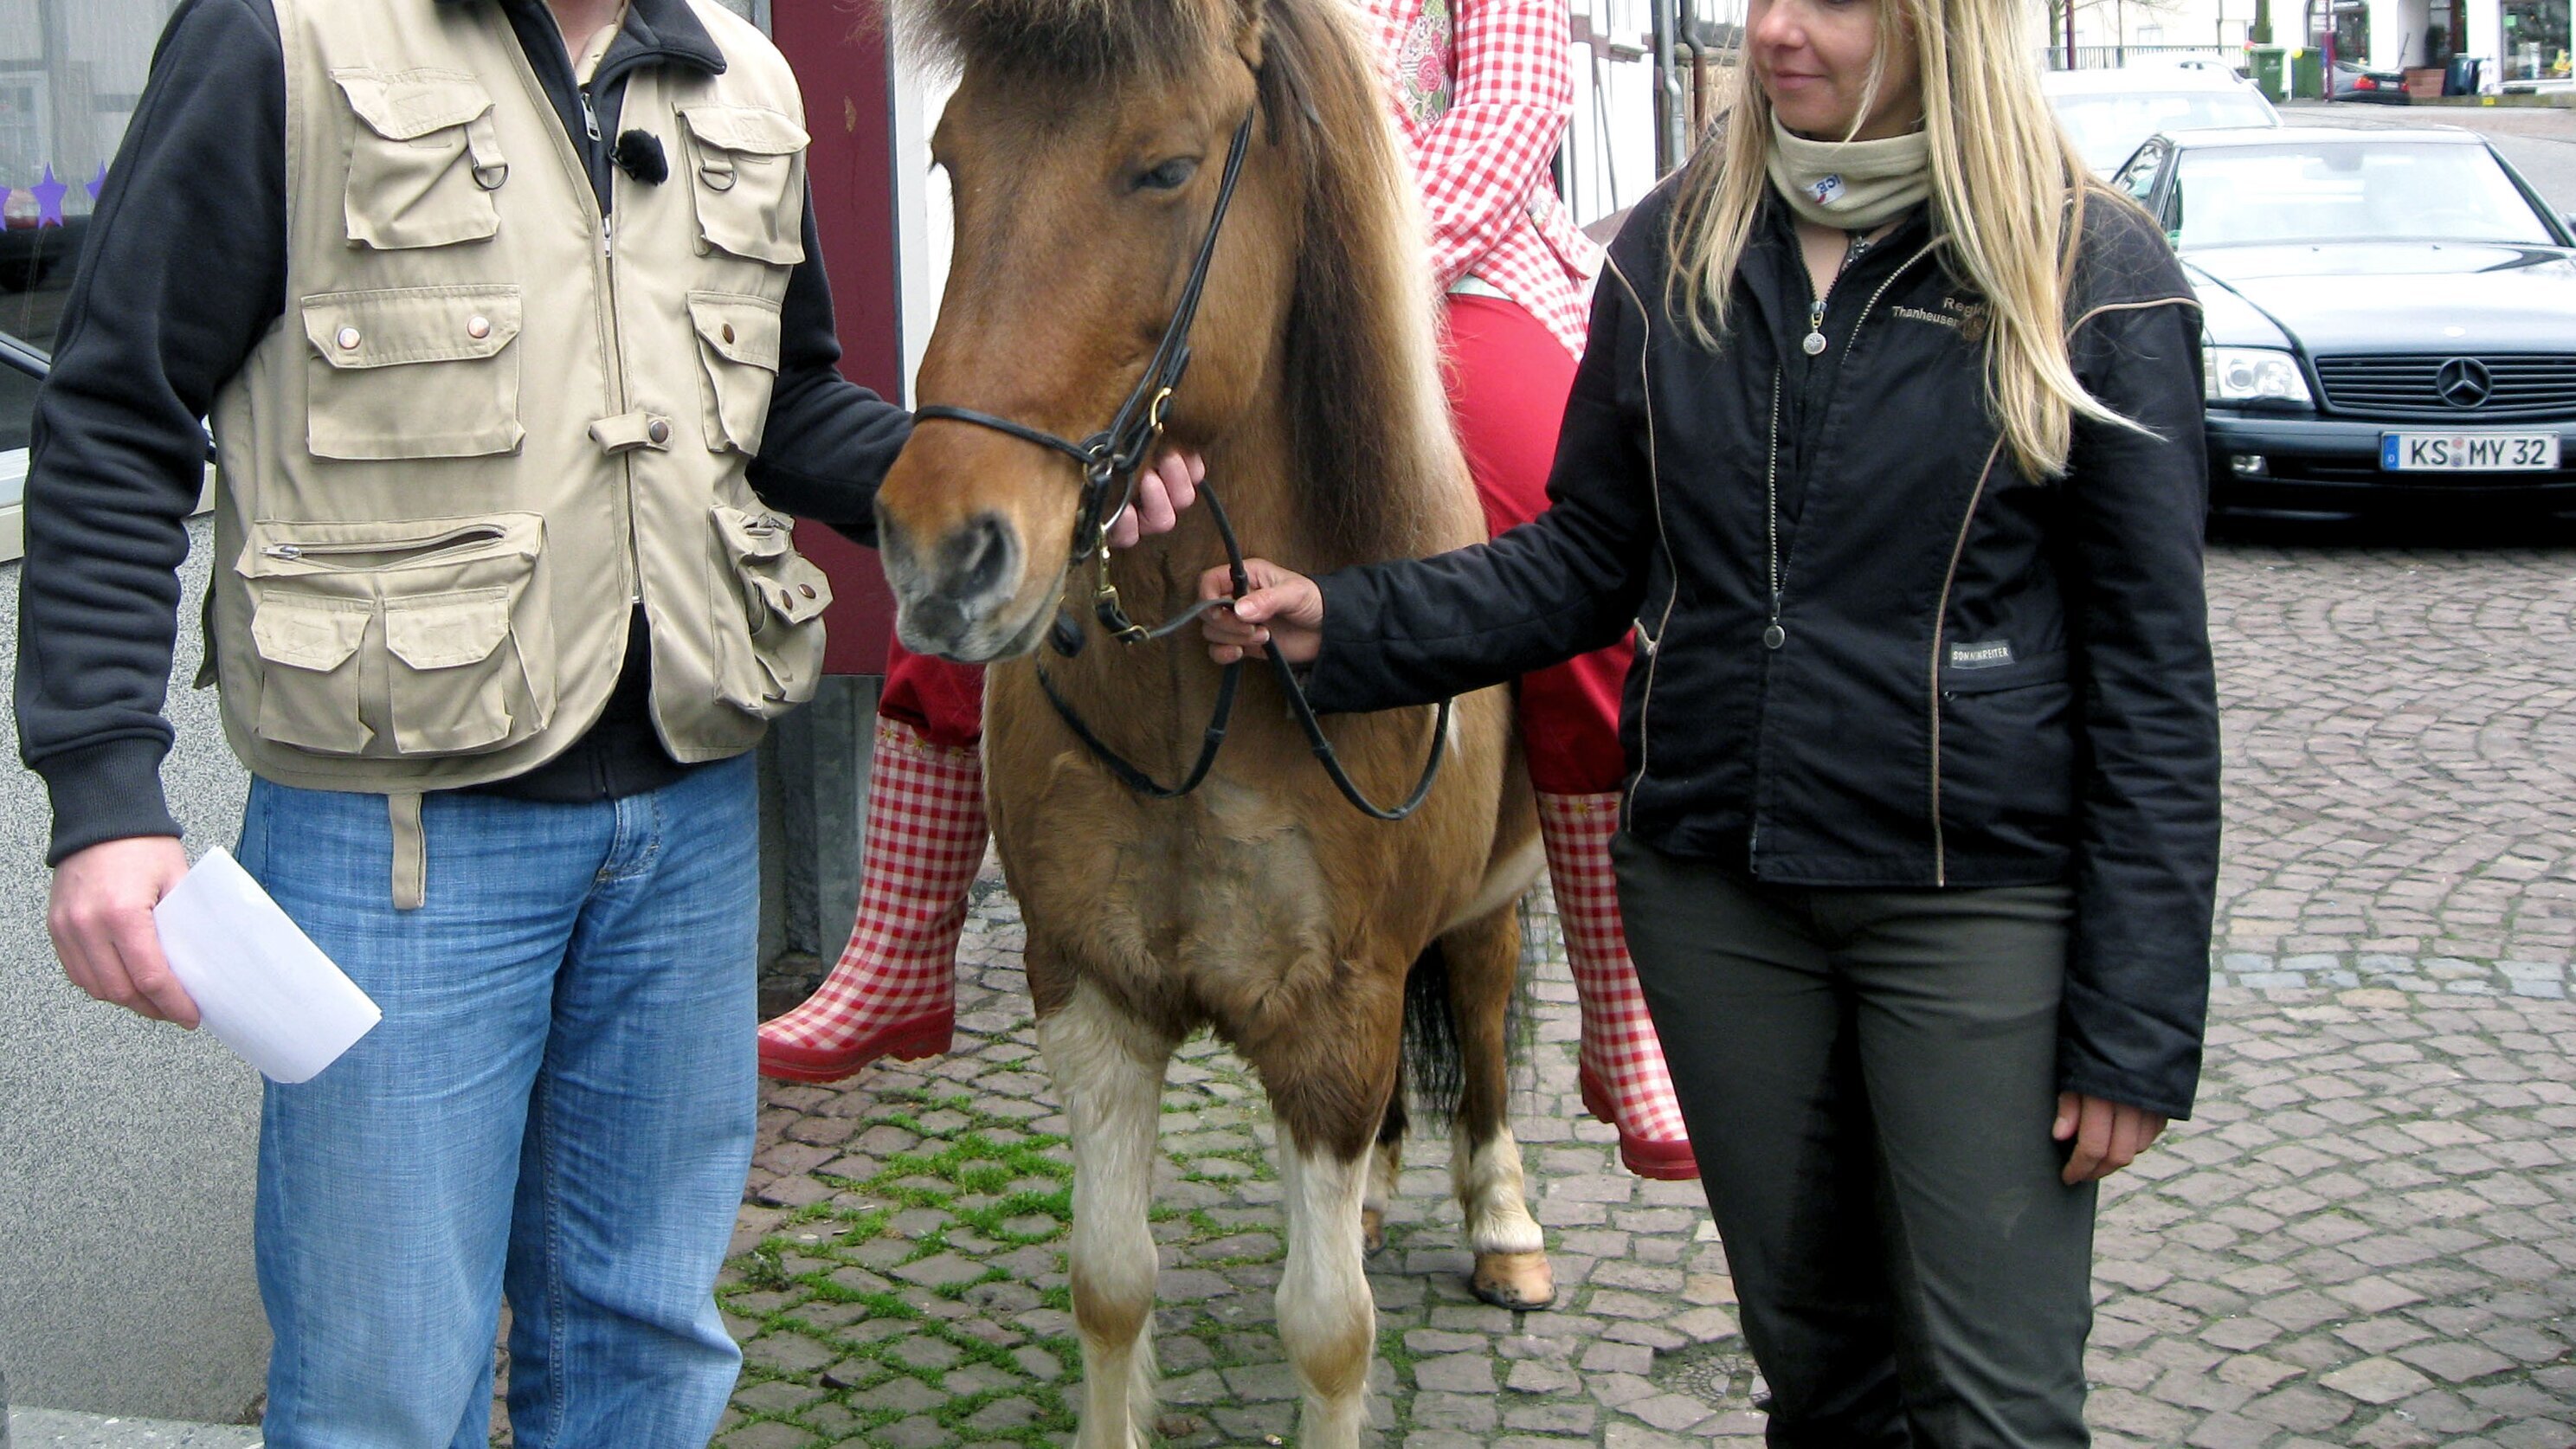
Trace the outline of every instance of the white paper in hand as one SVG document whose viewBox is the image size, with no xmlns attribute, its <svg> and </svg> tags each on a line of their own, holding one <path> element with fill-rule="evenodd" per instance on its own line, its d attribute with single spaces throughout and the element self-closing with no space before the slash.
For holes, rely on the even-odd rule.
<svg viewBox="0 0 2576 1449">
<path fill-rule="evenodd" d="M 322 952 L 225 850 L 211 849 L 154 909 L 159 938 L 172 970 L 198 1006 L 207 1029 L 272 1080 L 288 1085 L 307 1081 L 327 1067 L 381 1020 L 381 1009 Z"/>
</svg>

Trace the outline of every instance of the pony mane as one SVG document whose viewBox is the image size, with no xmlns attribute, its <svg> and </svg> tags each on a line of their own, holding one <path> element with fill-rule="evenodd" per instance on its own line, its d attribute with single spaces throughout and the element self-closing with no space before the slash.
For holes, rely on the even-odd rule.
<svg viewBox="0 0 2576 1449">
<path fill-rule="evenodd" d="M 1463 541 L 1449 536 L 1462 517 L 1472 526 L 1477 518 L 1440 380 L 1436 303 L 1416 180 L 1398 148 L 1382 86 L 1349 0 L 1264 0 L 1262 108 L 1305 203 L 1284 355 L 1293 429 L 1293 465 L 1317 567 L 1328 568 L 1434 551 Z"/>
<path fill-rule="evenodd" d="M 1009 73 L 1090 87 L 1173 78 L 1220 46 L 1228 46 L 1244 15 L 1235 0 L 886 0 L 899 19 L 899 32 L 931 62 L 956 69 L 973 60 Z"/>
</svg>

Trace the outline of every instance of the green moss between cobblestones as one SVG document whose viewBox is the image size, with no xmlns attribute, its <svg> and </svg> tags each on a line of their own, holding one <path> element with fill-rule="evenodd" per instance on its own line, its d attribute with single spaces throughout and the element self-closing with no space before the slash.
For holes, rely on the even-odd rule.
<svg viewBox="0 0 2576 1449">
<path fill-rule="evenodd" d="M 861 1290 L 833 1281 L 834 1271 L 864 1265 L 858 1250 L 892 1234 L 897 1213 L 917 1208 L 946 1212 L 952 1222 L 911 1240 L 897 1267 L 953 1250 L 951 1234 L 964 1229 L 1009 1251 L 1061 1243 L 1070 1231 L 1072 1173 L 1061 1136 L 1028 1134 L 1024 1125 L 978 1112 L 970 1096 L 893 1093 L 861 1125 L 895 1127 L 922 1139 L 915 1149 L 886 1156 L 876 1174 L 862 1181 L 816 1174 L 821 1181 L 868 1201 L 864 1209 L 818 1203 L 789 1213 L 762 1241 L 732 1263 L 732 1281 L 718 1293 L 728 1311 L 761 1324 L 761 1333 L 788 1332 L 827 1348 L 854 1384 L 830 1389 L 821 1383 L 823 1368 L 793 1373 L 747 1362 L 742 1387 L 778 1381 L 821 1391 L 824 1396 L 789 1413 L 737 1408 L 742 1424 L 778 1422 L 842 1443 L 911 1416 L 899 1410 L 862 1407 L 857 1401 L 899 1378 L 911 1377 L 943 1395 L 926 1413 L 965 1440 L 1011 1442 L 1039 1449 L 1073 1430 L 1081 1364 L 1078 1342 L 1071 1334 L 1033 1336 L 1024 1343 L 1051 1353 L 1065 1372 L 1053 1385 L 1028 1378 L 1008 1349 L 977 1338 L 923 1309 L 927 1299 L 960 1301 L 985 1284 L 1011 1280 L 1010 1272 L 996 1265 L 970 1281 L 925 1289 Z M 1190 1267 L 1219 1271 L 1277 1262 L 1285 1251 L 1195 1257 L 1193 1247 L 1254 1231 L 1242 1223 L 1224 1224 L 1205 1210 L 1159 1202 L 1149 1214 L 1160 1242 L 1178 1249 Z M 1276 1176 L 1266 1153 L 1258 1146 L 1167 1154 L 1184 1180 L 1232 1188 L 1242 1177 L 1201 1174 L 1192 1164 L 1215 1160 L 1241 1163 L 1256 1182 Z M 1222 1372 L 1261 1363 L 1228 1347 L 1243 1330 L 1204 1315 L 1182 1332 L 1205 1346 L 1209 1368 Z M 1010 1429 L 970 1429 L 965 1423 L 993 1401 L 1024 1397 L 1040 1411 L 1033 1423 Z M 979 1363 L 1009 1374 L 1014 1382 L 971 1394 L 950 1395 L 940 1385 L 946 1374 Z M 954 1348 L 958 1362 L 938 1369 L 916 1369 L 893 1356 L 893 1346 L 926 1339 Z M 803 1311 L 815 1305 L 865 1307 L 865 1317 L 834 1328 Z M 889 1318 L 913 1325 L 909 1333 L 867 1341 L 850 1331 Z M 1060 1282 L 1035 1288 L 1043 1308 L 1070 1314 L 1070 1290 Z M 1056 1229 L 1034 1235 L 1004 1225 L 1037 1214 L 1053 1217 Z M 745 1303 L 763 1294 L 798 1295 L 793 1303 L 754 1312 Z M 942 1133 L 924 1126 L 924 1118 L 944 1110 L 967 1119 Z M 1386 1336 L 1388 1356 L 1410 1374 L 1399 1329 Z M 1165 1113 L 1207 1111 L 1230 1103 L 1166 1101 Z M 1033 1177 L 1061 1184 L 1047 1191 L 1005 1189 Z M 828 1405 L 851 1416 L 827 1427 L 813 1416 Z M 806 1243 L 799 1237 L 820 1222 L 839 1230 Z M 1021 1140 L 997 1141 L 985 1134 L 1000 1130 Z M 960 1203 L 975 1196 L 993 1199 L 972 1207 Z"/>
</svg>

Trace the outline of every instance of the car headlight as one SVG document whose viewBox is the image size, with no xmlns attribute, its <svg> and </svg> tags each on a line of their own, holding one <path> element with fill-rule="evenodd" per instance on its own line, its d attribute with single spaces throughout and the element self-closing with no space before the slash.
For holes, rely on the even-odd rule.
<svg viewBox="0 0 2576 1449">
<path fill-rule="evenodd" d="M 2312 407 L 2312 398 L 2297 360 L 2291 353 L 2276 348 L 2204 347 L 2205 399 L 2211 402 L 2278 402 Z"/>
</svg>

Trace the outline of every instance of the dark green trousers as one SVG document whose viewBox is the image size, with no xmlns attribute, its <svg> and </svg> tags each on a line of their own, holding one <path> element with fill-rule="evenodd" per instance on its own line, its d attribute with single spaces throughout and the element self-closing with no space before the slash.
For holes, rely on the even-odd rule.
<svg viewBox="0 0 2576 1449">
<path fill-rule="evenodd" d="M 2062 885 L 1936 891 L 1765 887 L 1707 862 L 1669 856 L 1622 836 L 1613 847 L 1628 942 L 1662 1043 L 1736 1287 L 1747 1341 L 1770 1389 L 1768 1444 L 1796 1449 L 2008 1449 L 2082 1445 L 2095 1188 L 2062 1186 L 2063 1147 L 2052 1140 L 2058 1019 L 2072 892 Z"/>
</svg>

